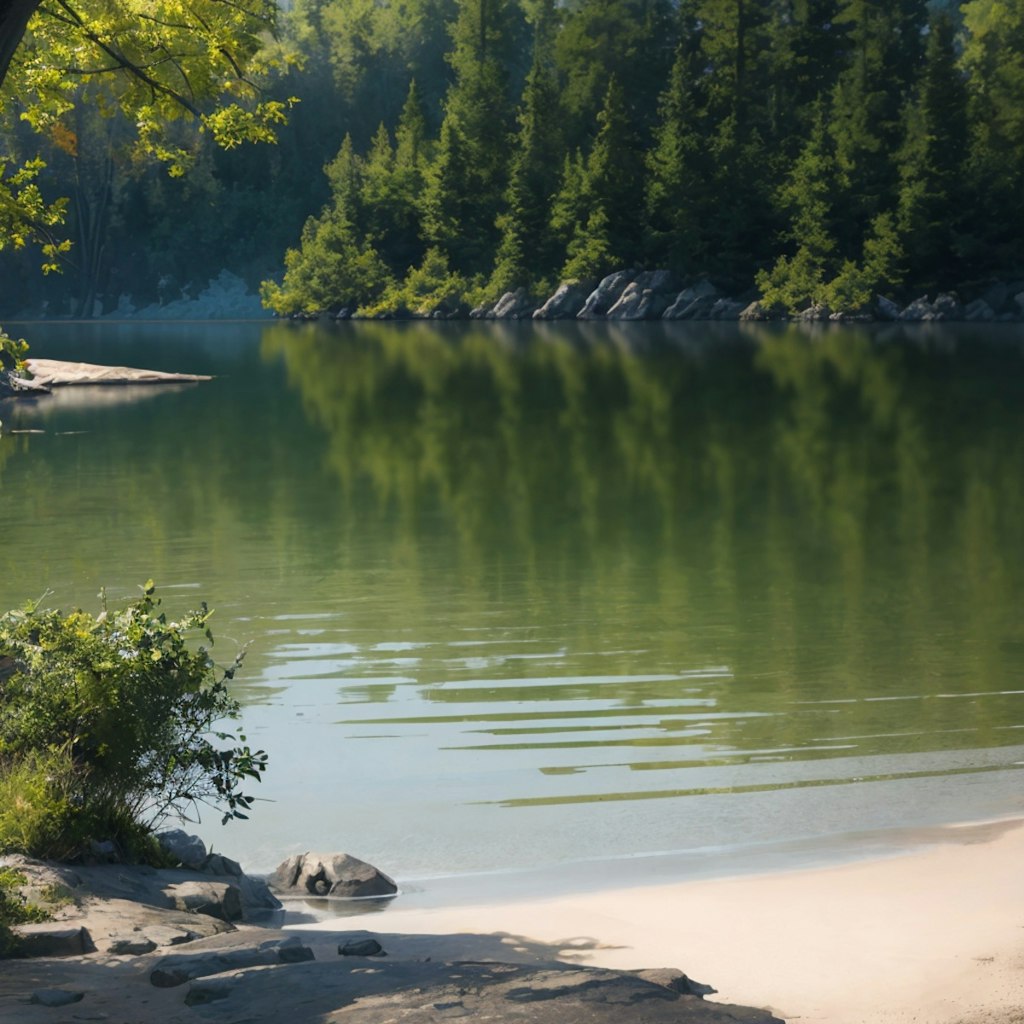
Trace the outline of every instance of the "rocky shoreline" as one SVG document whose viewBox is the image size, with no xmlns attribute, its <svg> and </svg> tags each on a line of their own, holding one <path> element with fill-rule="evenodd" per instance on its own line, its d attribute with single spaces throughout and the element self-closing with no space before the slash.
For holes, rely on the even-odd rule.
<svg viewBox="0 0 1024 1024">
<path fill-rule="evenodd" d="M 268 880 L 247 876 L 235 861 L 188 844 L 186 836 L 170 846 L 184 852 L 179 867 L 162 869 L 109 862 L 70 866 L 14 857 L 0 858 L 0 864 L 25 876 L 24 895 L 50 910 L 51 922 L 16 926 L 22 940 L 22 957 L 0 962 L 0 1019 L 27 1023 L 73 1020 L 99 1020 L 120 1024 L 182 1024 L 194 1021 L 274 1021 L 432 1024 L 461 1017 L 546 1024 L 670 1024 L 780 1024 L 768 1011 L 705 1001 L 714 990 L 673 969 L 623 971 L 584 967 L 558 959 L 558 950 L 530 940 L 502 935 L 417 936 L 373 933 L 364 930 L 287 932 L 282 898 L 390 896 L 397 892 L 394 882 L 375 868 L 345 854 L 306 854 L 287 859 Z"/>
<path fill-rule="evenodd" d="M 455 301 L 443 302 L 426 312 L 399 311 L 380 315 L 374 319 L 512 320 L 703 321 L 784 321 L 865 323 L 883 322 L 1024 323 L 1024 279 L 1005 282 L 992 281 L 975 287 L 964 298 L 952 292 L 920 296 L 905 305 L 879 294 L 868 307 L 855 310 L 834 310 L 815 304 L 793 316 L 779 308 L 766 305 L 755 291 L 734 294 L 703 276 L 687 283 L 668 270 L 643 271 L 632 269 L 612 273 L 600 280 L 565 281 L 543 302 L 523 288 L 505 293 L 497 302 L 469 309 Z M 354 309 L 347 308 L 311 315 L 295 314 L 292 320 L 344 320 L 361 318 Z"/>
</svg>

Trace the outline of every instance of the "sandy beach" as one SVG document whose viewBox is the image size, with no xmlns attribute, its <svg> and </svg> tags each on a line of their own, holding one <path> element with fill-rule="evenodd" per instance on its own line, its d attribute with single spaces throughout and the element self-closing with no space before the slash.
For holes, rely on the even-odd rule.
<svg viewBox="0 0 1024 1024">
<path fill-rule="evenodd" d="M 908 852 L 833 867 L 670 884 L 616 888 L 550 898 L 511 900 L 446 908 L 402 909 L 401 898 L 386 912 L 358 919 L 359 924 L 382 934 L 430 935 L 437 955 L 473 958 L 481 935 L 498 936 L 509 952 L 552 947 L 580 964 L 617 968 L 676 967 L 719 990 L 714 1000 L 769 1008 L 784 1020 L 812 1024 L 1024 1024 L 1024 819 L 929 829 Z M 351 917 L 299 928 L 341 929 L 356 924 Z M 436 936 L 450 936 L 442 946 Z"/>
</svg>

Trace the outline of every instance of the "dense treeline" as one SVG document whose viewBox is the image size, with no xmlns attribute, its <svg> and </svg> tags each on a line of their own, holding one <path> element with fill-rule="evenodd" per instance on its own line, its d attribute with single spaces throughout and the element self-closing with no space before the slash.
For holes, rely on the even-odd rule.
<svg viewBox="0 0 1024 1024">
<path fill-rule="evenodd" d="M 704 274 L 737 291 L 756 285 L 768 301 L 794 311 L 816 304 L 855 310 L 877 291 L 899 292 L 960 288 L 1023 265 L 1024 173 L 1024 3 L 969 2 L 959 10 L 915 0 L 680 0 L 586 0 L 557 6 L 547 0 L 463 0 L 451 20 L 447 58 L 451 73 L 438 129 L 431 133 L 415 79 L 402 110 L 361 147 L 350 133 L 328 168 L 332 197 L 319 215 L 307 221 L 297 248 L 289 250 L 283 283 L 265 286 L 267 302 L 282 314 L 360 305 L 366 313 L 468 306 L 522 285 L 540 298 L 561 278 L 595 278 L 623 266 L 665 267 L 686 278 Z M 360 70 L 369 85 L 377 69 L 369 60 Z"/>
<path fill-rule="evenodd" d="M 1024 269 L 1024 1 L 976 0 L 961 5 L 913 0 L 433 0 L 295 0 L 278 43 L 291 69 L 266 83 L 267 96 L 300 98 L 276 150 L 217 153 L 194 139 L 198 172 L 180 180 L 118 161 L 113 128 L 76 125 L 72 143 L 54 134 L 53 145 L 72 161 L 83 213 L 75 216 L 77 268 L 93 261 L 91 286 L 76 285 L 78 296 L 154 288 L 157 278 L 181 283 L 230 265 L 253 282 L 266 276 L 265 299 L 282 314 L 358 306 L 368 312 L 466 307 L 522 285 L 539 297 L 563 278 L 594 278 L 623 265 L 668 268 L 685 278 L 707 275 L 734 292 L 756 286 L 769 301 L 794 310 L 814 303 L 855 309 L 877 291 L 907 295 L 971 285 Z M 280 277 L 279 254 L 288 245 L 285 274 Z M 89 229 L 104 236 L 85 245 Z"/>
</svg>

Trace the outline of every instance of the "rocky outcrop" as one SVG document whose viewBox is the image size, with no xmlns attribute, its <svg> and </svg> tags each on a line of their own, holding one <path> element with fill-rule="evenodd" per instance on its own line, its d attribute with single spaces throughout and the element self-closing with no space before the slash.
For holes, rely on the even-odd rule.
<svg viewBox="0 0 1024 1024">
<path fill-rule="evenodd" d="M 76 897 L 62 909 L 68 918 L 60 927 L 102 937 L 117 920 L 116 931 L 89 945 L 82 937 L 74 954 L 5 961 L 0 983 L 0 1019 L 36 1024 L 54 1020 L 166 1021 L 285 1021 L 289 1024 L 313 1024 L 344 1018 L 347 1024 L 435 1024 L 453 1018 L 539 1024 L 782 1024 L 768 1011 L 705 1001 L 714 990 L 673 969 L 618 971 L 570 964 L 541 953 L 536 943 L 503 935 L 373 935 L 367 932 L 306 930 L 300 934 L 225 922 L 200 914 L 158 907 L 152 901 L 167 898 L 154 888 L 163 872 L 123 865 L 75 868 L 18 859 L 17 868 L 31 877 L 28 888 L 70 887 Z M 316 885 L 314 863 L 338 873 L 351 858 L 307 855 L 300 859 Z M 147 902 L 134 902 L 98 894 L 98 889 L 145 894 Z M 192 922 L 198 931 L 174 940 L 182 922 Z M 74 1004 L 75 1009 L 62 1016 L 51 1011 Z"/>
<path fill-rule="evenodd" d="M 663 269 L 639 274 L 627 284 L 619 298 L 608 310 L 606 317 L 610 320 L 632 321 L 659 319 L 672 303 L 678 292 L 678 281 L 672 273 Z"/>
<path fill-rule="evenodd" d="M 738 319 L 747 322 L 765 322 L 785 319 L 783 311 L 760 300 L 755 300 L 742 309 Z"/>
<path fill-rule="evenodd" d="M 505 293 L 492 308 L 484 314 L 486 319 L 529 319 L 533 313 L 535 304 L 525 288 L 519 288 L 514 291 Z"/>
<path fill-rule="evenodd" d="M 694 285 L 685 289 L 678 294 L 673 302 L 666 310 L 663 315 L 664 320 L 681 320 L 704 319 L 720 296 L 719 290 L 706 279 L 702 279 Z"/>
<path fill-rule="evenodd" d="M 351 898 L 391 896 L 397 893 L 397 886 L 393 880 L 373 866 L 345 853 L 324 854 L 307 852 L 293 856 L 282 862 L 268 880 L 268 884 L 273 891 L 282 895 Z"/>
<path fill-rule="evenodd" d="M 252 967 L 305 962 L 315 959 L 313 951 L 297 936 L 285 938 L 276 938 L 256 944 L 243 945 L 232 949 L 174 954 L 163 957 L 150 972 L 150 983 L 156 987 L 163 988 L 176 987 L 196 979 Z"/>
<path fill-rule="evenodd" d="M 238 886 L 227 882 L 201 881 L 194 880 L 168 886 L 164 891 L 175 909 L 197 914 L 202 914 L 228 922 L 241 920 L 243 915 L 241 892 Z"/>
<path fill-rule="evenodd" d="M 603 318 L 619 300 L 629 284 L 636 278 L 637 272 L 633 270 L 624 270 L 606 276 L 588 296 L 583 306 L 577 315 L 577 319 L 583 320 Z"/>
<path fill-rule="evenodd" d="M 544 320 L 574 319 L 583 308 L 590 294 L 594 289 L 595 281 L 588 280 L 563 282 L 552 296 L 538 309 L 533 314 L 533 319 Z"/>
</svg>

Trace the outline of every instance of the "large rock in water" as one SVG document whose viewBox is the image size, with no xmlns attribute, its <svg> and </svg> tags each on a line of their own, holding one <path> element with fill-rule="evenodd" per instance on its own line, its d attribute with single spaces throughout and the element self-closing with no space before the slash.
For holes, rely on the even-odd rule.
<svg viewBox="0 0 1024 1024">
<path fill-rule="evenodd" d="M 398 887 L 392 879 L 371 865 L 345 853 L 325 854 L 308 852 L 293 856 L 284 861 L 267 880 L 271 889 L 284 895 L 329 896 L 347 898 L 395 895 Z"/>
<path fill-rule="evenodd" d="M 555 320 L 575 318 L 582 309 L 595 284 L 594 280 L 586 279 L 581 281 L 567 281 L 562 283 L 551 297 L 538 309 L 533 314 L 533 318 L 540 320 Z"/>
<path fill-rule="evenodd" d="M 498 301 L 491 310 L 484 314 L 486 319 L 526 319 L 530 317 L 534 309 L 534 303 L 525 289 L 521 287 L 512 292 L 507 292 Z"/>
<path fill-rule="evenodd" d="M 628 321 L 658 319 L 671 304 L 677 293 L 678 283 L 670 271 L 662 270 L 641 273 L 625 287 L 620 297 L 606 313 L 608 319 Z"/>
<path fill-rule="evenodd" d="M 603 317 L 618 301 L 627 287 L 637 276 L 636 271 L 628 270 L 614 273 L 605 277 L 591 293 L 588 297 L 583 307 L 577 315 L 577 319 L 595 319 Z"/>
<path fill-rule="evenodd" d="M 719 296 L 718 289 L 705 278 L 680 292 L 672 303 L 663 314 L 664 320 L 702 319 L 711 308 Z"/>
</svg>

